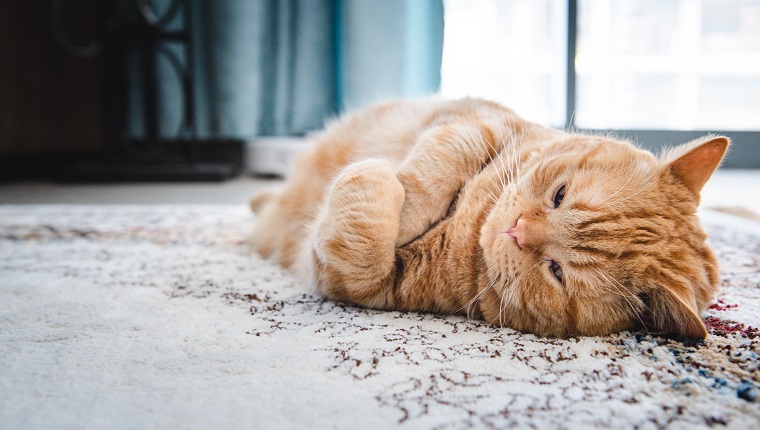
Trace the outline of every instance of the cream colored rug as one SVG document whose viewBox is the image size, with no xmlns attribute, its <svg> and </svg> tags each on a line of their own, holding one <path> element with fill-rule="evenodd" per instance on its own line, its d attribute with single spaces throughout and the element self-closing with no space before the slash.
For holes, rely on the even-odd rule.
<svg viewBox="0 0 760 430">
<path fill-rule="evenodd" d="M 373 311 L 326 301 L 309 293 L 275 266 L 250 254 L 244 240 L 255 220 L 242 205 L 181 207 L 73 206 L 0 206 L 0 429 L 293 428 L 525 428 L 759 428 L 760 419 L 760 226 L 725 214 L 705 212 L 703 216 L 722 265 L 722 291 L 705 317 L 711 333 L 705 342 L 691 343 L 628 332 L 600 338 L 545 339 L 456 317 Z"/>
</svg>

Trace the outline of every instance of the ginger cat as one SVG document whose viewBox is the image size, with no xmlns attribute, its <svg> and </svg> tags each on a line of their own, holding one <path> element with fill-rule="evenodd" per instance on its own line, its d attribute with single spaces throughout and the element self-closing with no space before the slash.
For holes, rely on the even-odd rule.
<svg viewBox="0 0 760 430">
<path fill-rule="evenodd" d="M 261 214 L 252 242 L 254 250 L 302 276 L 326 297 L 378 309 L 468 314 L 491 323 L 545 336 L 599 335 L 641 327 L 693 338 L 704 338 L 708 334 L 700 315 L 716 294 L 719 269 L 696 214 L 701 189 L 720 163 L 730 142 L 727 138 L 711 136 L 679 146 L 658 158 L 626 142 L 604 137 L 571 134 L 525 121 L 502 105 L 478 99 L 446 100 L 426 99 L 385 104 L 342 117 L 318 136 L 312 150 L 302 156 L 282 192 L 254 196 L 250 206 Z"/>
</svg>

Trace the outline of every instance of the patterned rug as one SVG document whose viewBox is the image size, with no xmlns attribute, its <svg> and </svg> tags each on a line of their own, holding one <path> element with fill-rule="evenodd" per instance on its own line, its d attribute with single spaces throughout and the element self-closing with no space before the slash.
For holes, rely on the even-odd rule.
<svg viewBox="0 0 760 430">
<path fill-rule="evenodd" d="M 545 339 L 456 317 L 373 311 L 326 301 L 311 294 L 275 266 L 249 253 L 245 239 L 255 220 L 242 205 L 177 207 L 125 206 L 0 206 L 0 428 L 37 428 L 435 428 L 688 428 L 725 427 L 745 429 L 760 428 L 760 224 L 708 211 L 702 215 L 722 265 L 720 295 L 705 316 L 711 335 L 703 342 L 682 342 L 641 332 L 591 338 Z"/>
</svg>

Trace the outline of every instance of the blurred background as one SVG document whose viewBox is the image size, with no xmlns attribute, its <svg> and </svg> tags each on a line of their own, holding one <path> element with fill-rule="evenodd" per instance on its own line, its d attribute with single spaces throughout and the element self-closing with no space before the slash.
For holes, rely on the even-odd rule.
<svg viewBox="0 0 760 430">
<path fill-rule="evenodd" d="M 58 177 L 83 179 L 124 177 L 208 179 L 228 177 L 241 169 L 241 150 L 257 137 L 296 137 L 321 128 L 326 119 L 379 100 L 427 95 L 439 90 L 444 20 L 441 0 L 343 0 L 220 0 L 14 0 L 0 3 L 0 86 L 0 156 L 17 156 L 10 168 L 32 155 L 56 156 L 49 164 Z M 284 147 L 293 140 L 279 139 Z M 62 159 L 68 166 L 57 168 Z M 39 159 L 28 168 L 39 166 Z"/>
<path fill-rule="evenodd" d="M 655 150 L 664 145 L 681 143 L 710 132 L 727 134 L 735 141 L 726 168 L 760 169 L 760 0 L 109 0 L 10 0 L 0 2 L 0 177 L 7 181 L 49 180 L 81 183 L 137 181 L 217 181 L 254 175 L 279 176 L 288 171 L 295 153 L 309 143 L 305 137 L 342 112 L 384 100 L 440 93 L 444 97 L 478 96 L 502 102 L 529 120 L 560 128 L 613 133 Z M 5 188 L 5 192 L 22 193 L 21 188 Z"/>
</svg>

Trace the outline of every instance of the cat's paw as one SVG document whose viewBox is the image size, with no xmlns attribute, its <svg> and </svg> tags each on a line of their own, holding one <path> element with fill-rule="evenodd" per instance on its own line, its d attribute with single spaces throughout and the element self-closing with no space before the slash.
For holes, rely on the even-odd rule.
<svg viewBox="0 0 760 430">
<path fill-rule="evenodd" d="M 412 241 L 426 231 L 435 220 L 430 215 L 429 211 L 425 210 L 424 206 L 430 204 L 430 199 L 420 193 L 408 193 L 407 198 L 402 206 L 400 216 L 401 221 L 396 242 L 396 246 L 402 246 Z"/>
<path fill-rule="evenodd" d="M 385 160 L 369 159 L 349 165 L 340 173 L 326 196 L 326 207 L 318 221 L 314 243 L 316 253 L 327 263 L 347 275 L 363 278 L 371 278 L 388 271 L 393 264 L 396 238 L 399 227 L 399 216 L 405 193 L 404 189 L 397 179 L 392 165 Z"/>
<path fill-rule="evenodd" d="M 412 241 L 424 233 L 444 216 L 451 204 L 452 197 L 445 194 L 445 190 L 441 191 L 436 195 L 431 194 L 426 188 L 416 185 L 420 182 L 409 178 L 413 175 L 406 175 L 399 178 L 406 192 L 406 197 L 401 209 L 400 220 L 400 226 L 396 244 L 398 246 L 402 246 Z"/>
</svg>

